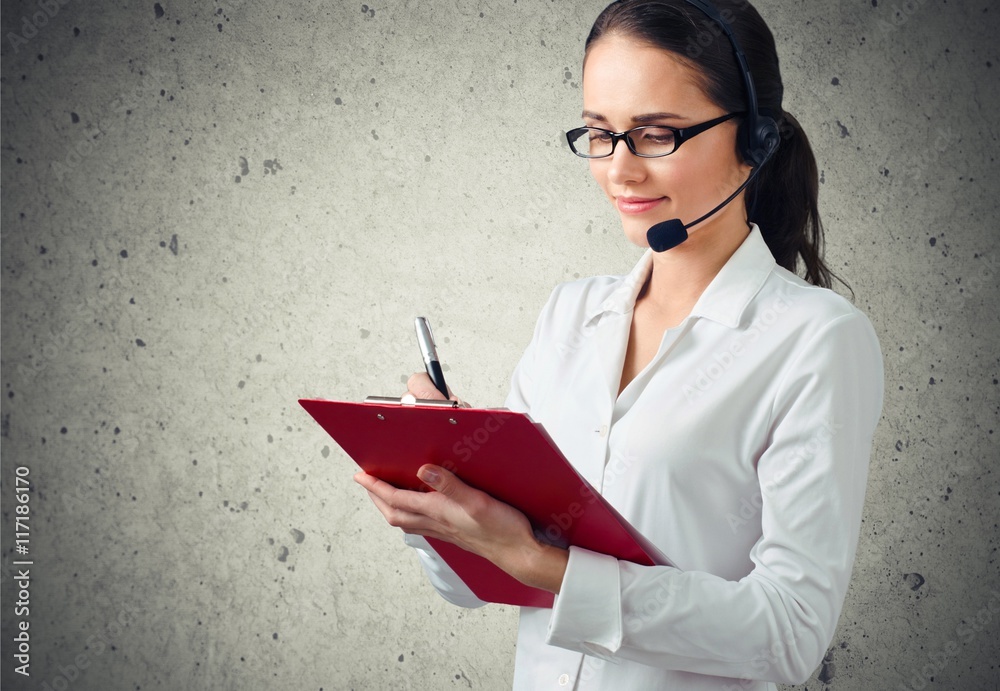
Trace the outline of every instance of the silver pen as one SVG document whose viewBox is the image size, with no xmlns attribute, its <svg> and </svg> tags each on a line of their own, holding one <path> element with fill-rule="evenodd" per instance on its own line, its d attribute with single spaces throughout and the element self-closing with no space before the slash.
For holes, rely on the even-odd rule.
<svg viewBox="0 0 1000 691">
<path fill-rule="evenodd" d="M 416 317 L 415 322 L 415 328 L 418 342 L 427 373 L 437 389 L 448 399 L 448 391 L 438 356 L 430 325 L 424 317 Z"/>
</svg>

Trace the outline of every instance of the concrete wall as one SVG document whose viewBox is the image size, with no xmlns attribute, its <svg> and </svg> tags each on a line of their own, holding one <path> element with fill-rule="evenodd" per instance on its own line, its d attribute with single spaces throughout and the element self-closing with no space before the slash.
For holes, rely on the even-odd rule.
<svg viewBox="0 0 1000 691">
<path fill-rule="evenodd" d="M 121 3 L 2 2 L 2 403 L 3 685 L 13 689 L 498 689 L 510 686 L 516 612 L 497 606 L 466 612 L 447 605 L 426 584 L 414 558 L 350 479 L 354 466 L 295 403 L 300 395 L 347 399 L 400 392 L 406 375 L 420 367 L 412 335 L 412 316 L 425 313 L 435 325 L 452 386 L 470 401 L 497 406 L 543 301 L 555 283 L 581 275 L 626 271 L 637 257 L 583 165 L 565 150 L 560 132 L 578 122 L 581 42 L 604 0 L 533 2 L 256 3 L 245 0 Z M 852 588 L 828 660 L 808 689 L 995 688 L 1000 630 L 997 291 L 1000 251 L 993 217 L 997 209 L 998 9 L 991 3 L 935 0 L 804 2 L 759 1 L 779 43 L 787 88 L 786 106 L 809 131 L 823 174 L 822 201 L 831 265 L 848 279 L 882 339 L 887 373 L 886 405 L 875 443 L 866 514 Z M 14 614 L 16 467 L 30 478 L 30 615 Z M 30 621 L 30 681 L 15 674 L 12 642 L 19 621 Z"/>
</svg>

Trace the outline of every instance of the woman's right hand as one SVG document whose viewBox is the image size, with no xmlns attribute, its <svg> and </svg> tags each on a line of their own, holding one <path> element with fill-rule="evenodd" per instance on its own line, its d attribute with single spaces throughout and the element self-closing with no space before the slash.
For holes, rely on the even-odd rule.
<svg viewBox="0 0 1000 691">
<path fill-rule="evenodd" d="M 426 399 L 445 400 L 445 398 L 436 387 L 425 370 L 411 375 L 407 381 L 407 393 L 419 399 Z M 457 401 L 461 407 L 471 407 L 454 394 L 448 386 L 449 399 Z"/>
</svg>

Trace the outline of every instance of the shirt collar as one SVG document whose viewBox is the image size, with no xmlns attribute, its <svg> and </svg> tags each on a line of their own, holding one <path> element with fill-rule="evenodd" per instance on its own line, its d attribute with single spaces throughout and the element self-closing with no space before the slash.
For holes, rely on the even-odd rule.
<svg viewBox="0 0 1000 691">
<path fill-rule="evenodd" d="M 692 309 L 689 317 L 705 317 L 731 328 L 738 326 L 743 311 L 762 286 L 776 263 L 756 224 L 752 224 L 750 233 L 706 288 Z M 636 299 L 652 268 L 653 252 L 650 248 L 644 253 L 630 273 L 622 277 L 612 289 L 610 295 L 587 315 L 588 322 L 607 312 L 624 314 L 633 310 Z"/>
</svg>

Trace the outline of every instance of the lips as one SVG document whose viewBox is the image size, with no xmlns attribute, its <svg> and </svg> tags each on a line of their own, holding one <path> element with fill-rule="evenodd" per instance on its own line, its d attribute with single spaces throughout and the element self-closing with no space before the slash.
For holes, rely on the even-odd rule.
<svg viewBox="0 0 1000 691">
<path fill-rule="evenodd" d="M 621 213 L 631 215 L 642 214 L 651 210 L 666 200 L 666 197 L 654 198 L 626 197 L 615 197 L 617 207 Z"/>
</svg>

